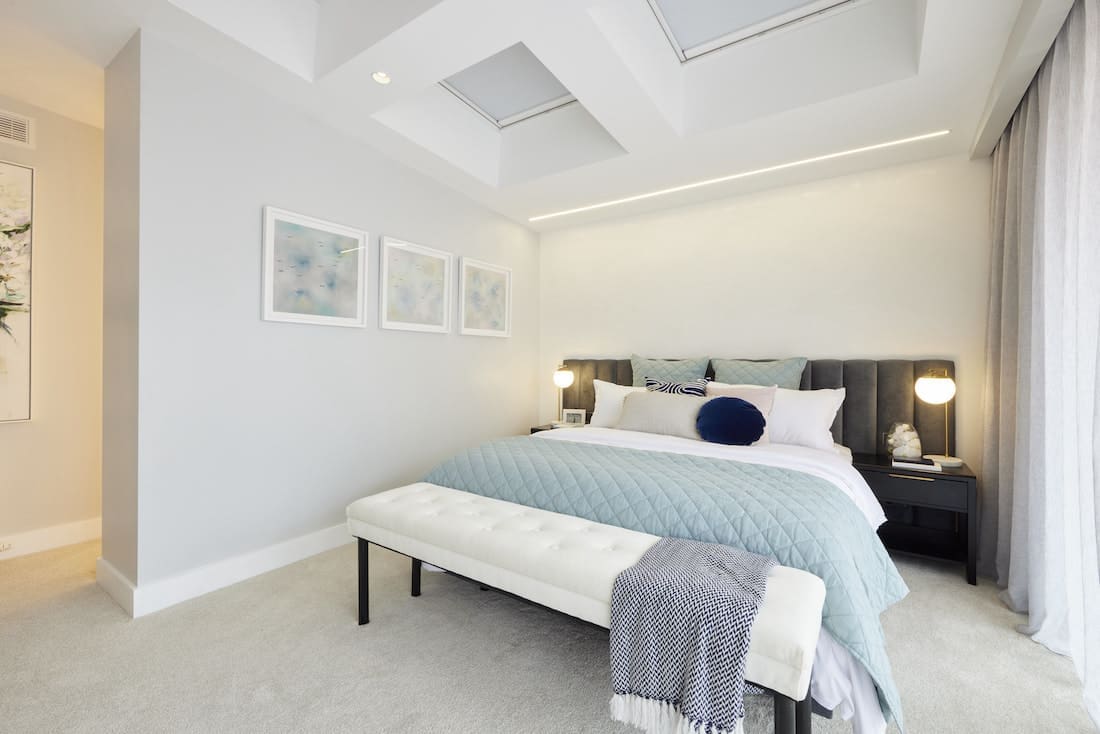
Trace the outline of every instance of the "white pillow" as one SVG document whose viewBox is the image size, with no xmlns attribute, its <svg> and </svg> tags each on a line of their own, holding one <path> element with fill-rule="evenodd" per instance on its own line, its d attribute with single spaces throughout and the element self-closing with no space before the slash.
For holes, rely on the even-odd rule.
<svg viewBox="0 0 1100 734">
<path fill-rule="evenodd" d="M 737 385 L 714 382 L 708 382 L 706 390 L 707 397 L 736 397 L 748 402 L 758 409 L 766 421 L 763 435 L 751 445 L 761 445 L 769 443 L 769 431 L 770 415 L 773 408 L 777 386 L 761 386 Z"/>
<path fill-rule="evenodd" d="M 626 396 L 635 392 L 646 392 L 645 387 L 625 386 L 600 380 L 595 378 L 593 382 L 595 393 L 594 407 L 590 422 L 592 427 L 616 427 L 619 422 Z"/>
<path fill-rule="evenodd" d="M 768 423 L 770 442 L 798 445 L 829 451 L 834 451 L 834 440 L 830 428 L 845 397 L 845 388 L 832 389 L 795 390 L 779 388 L 776 393 Z"/>
</svg>

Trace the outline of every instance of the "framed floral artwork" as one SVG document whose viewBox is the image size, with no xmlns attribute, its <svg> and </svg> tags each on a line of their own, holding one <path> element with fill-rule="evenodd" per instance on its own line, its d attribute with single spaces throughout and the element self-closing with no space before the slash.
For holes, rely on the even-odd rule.
<svg viewBox="0 0 1100 734">
<path fill-rule="evenodd" d="M 0 421 L 28 421 L 31 416 L 31 273 L 32 261 L 34 168 L 0 160 Z"/>
</svg>

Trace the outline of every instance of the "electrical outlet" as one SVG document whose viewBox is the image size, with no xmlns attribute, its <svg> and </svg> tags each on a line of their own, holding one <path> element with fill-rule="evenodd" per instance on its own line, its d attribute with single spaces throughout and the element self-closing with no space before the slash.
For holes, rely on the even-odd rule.
<svg viewBox="0 0 1100 734">
<path fill-rule="evenodd" d="M 8 542 L 0 542 L 0 553 L 2 553 L 11 550 L 12 544 Z"/>
</svg>

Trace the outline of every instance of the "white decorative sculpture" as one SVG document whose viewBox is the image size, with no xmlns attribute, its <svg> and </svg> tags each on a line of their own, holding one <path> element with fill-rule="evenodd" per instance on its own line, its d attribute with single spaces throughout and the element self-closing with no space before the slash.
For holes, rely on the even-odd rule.
<svg viewBox="0 0 1100 734">
<path fill-rule="evenodd" d="M 922 454 L 920 437 L 914 427 L 907 423 L 894 423 L 886 436 L 886 445 L 894 458 L 920 458 Z"/>
</svg>

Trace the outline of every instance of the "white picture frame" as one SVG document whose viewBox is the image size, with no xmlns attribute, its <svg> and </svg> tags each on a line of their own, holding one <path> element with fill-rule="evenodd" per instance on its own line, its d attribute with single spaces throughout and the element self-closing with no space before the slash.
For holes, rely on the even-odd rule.
<svg viewBox="0 0 1100 734">
<path fill-rule="evenodd" d="M 268 321 L 363 328 L 366 324 L 367 263 L 369 235 L 364 230 L 265 205 L 263 212 L 263 319 Z M 354 264 L 342 265 L 340 260 L 354 252 Z"/>
<path fill-rule="evenodd" d="M 454 257 L 452 253 L 383 235 L 380 242 L 379 319 L 381 328 L 386 329 L 436 333 L 450 333 L 453 304 Z M 423 267 L 418 267 L 419 273 L 411 272 L 414 262 L 399 265 L 397 258 L 415 257 Z M 403 288 L 412 292 L 403 297 L 400 292 Z M 419 278 L 421 282 L 408 282 Z M 432 264 L 438 262 L 438 269 Z M 438 319 L 434 314 L 438 309 Z"/>
<path fill-rule="evenodd" d="M 562 409 L 561 425 L 569 427 L 581 427 L 585 426 L 587 414 L 585 409 Z"/>
<path fill-rule="evenodd" d="M 34 262 L 36 217 L 35 200 L 37 173 L 34 167 L 0 159 L 0 244 L 4 253 L 0 261 L 0 350 L 0 423 L 20 423 L 32 420 L 32 363 L 34 359 L 32 339 L 34 318 L 32 300 L 35 276 Z"/>
<path fill-rule="evenodd" d="M 511 337 L 512 269 L 463 256 L 460 271 L 460 302 L 459 315 L 460 333 L 464 335 L 502 337 Z"/>
</svg>

